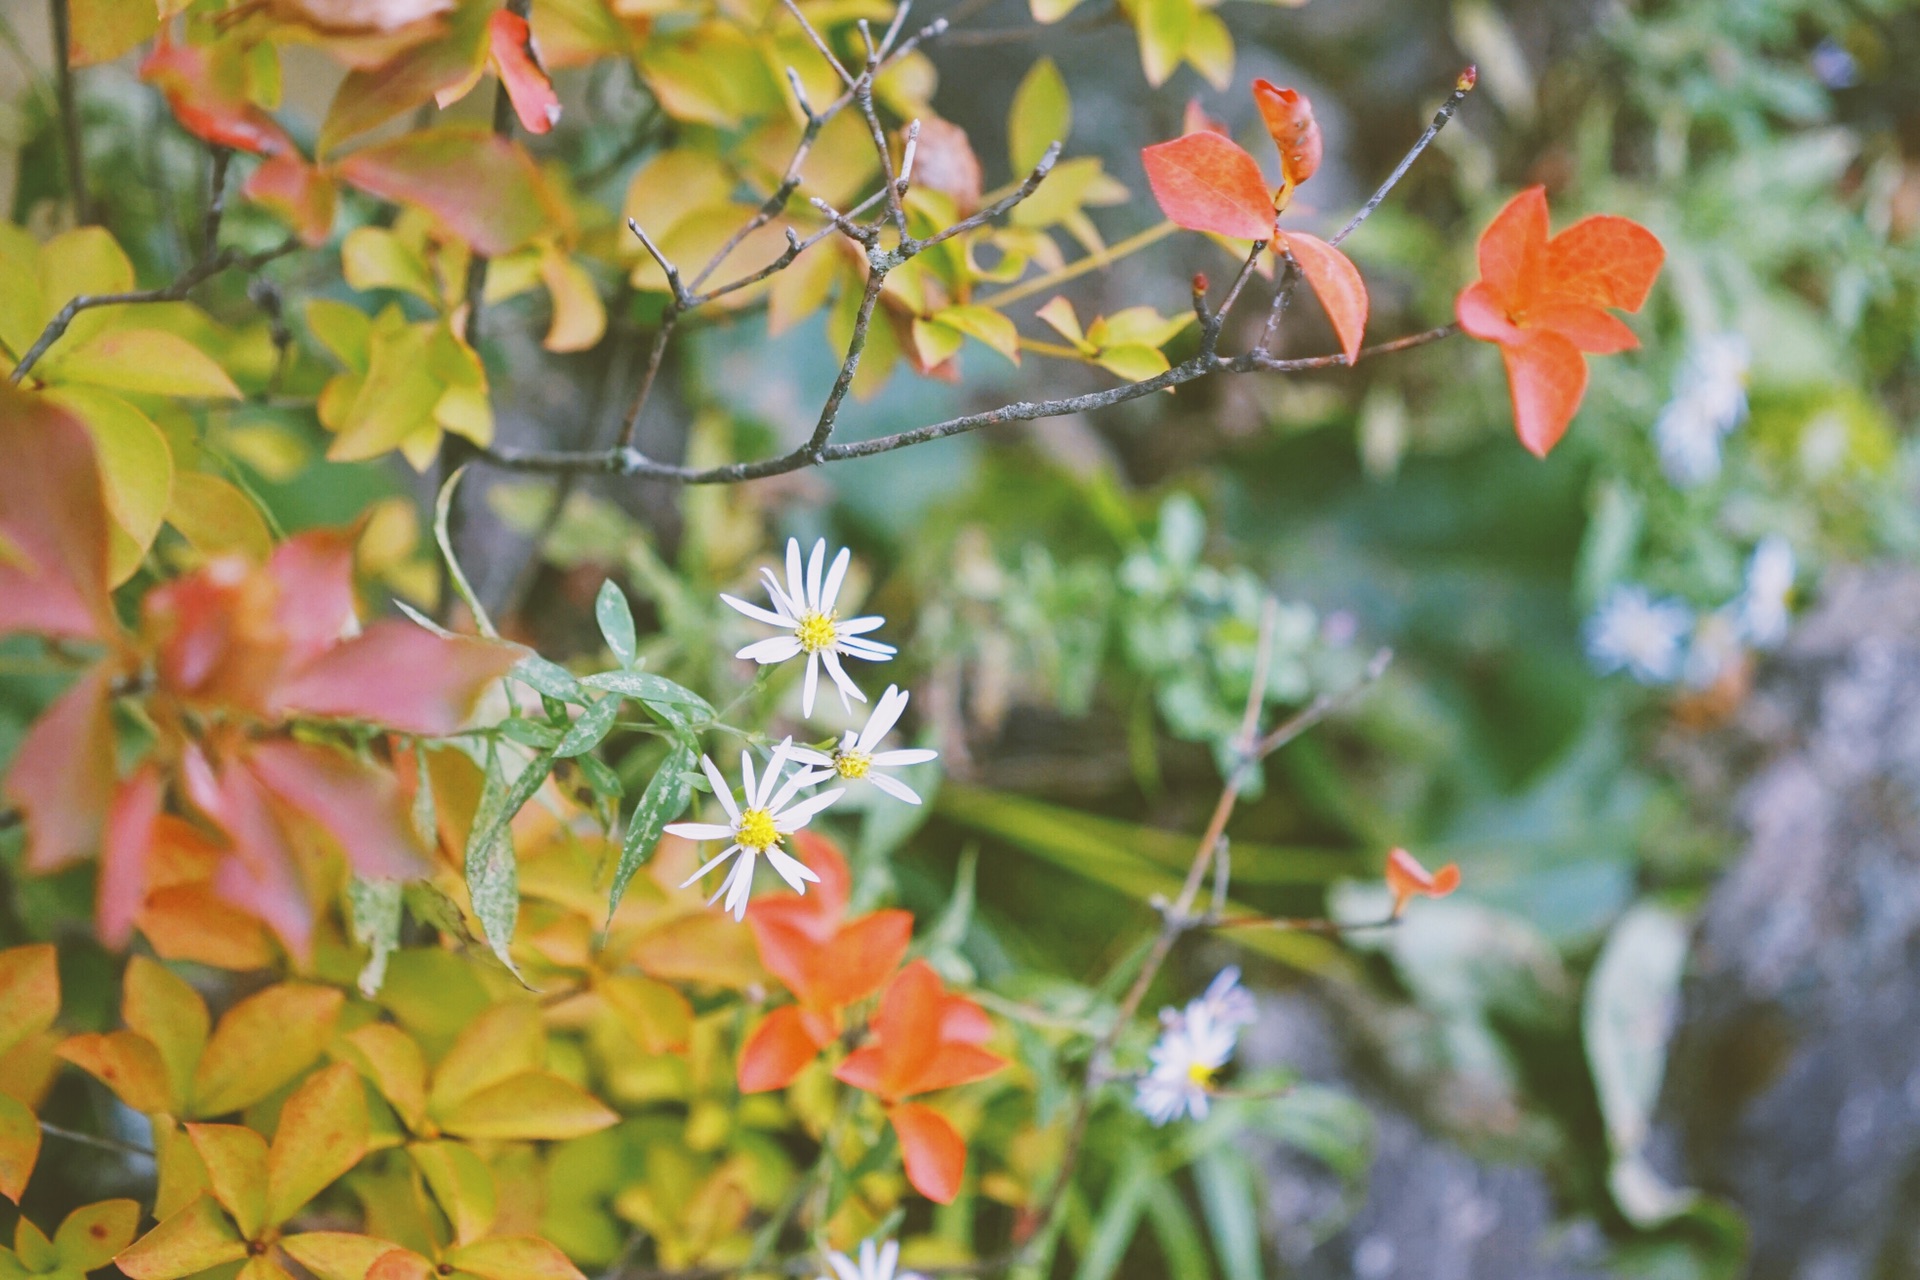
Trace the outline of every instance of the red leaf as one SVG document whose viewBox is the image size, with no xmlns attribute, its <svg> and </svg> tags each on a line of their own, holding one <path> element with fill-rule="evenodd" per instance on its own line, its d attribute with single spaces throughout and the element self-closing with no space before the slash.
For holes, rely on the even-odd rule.
<svg viewBox="0 0 1920 1280">
<path fill-rule="evenodd" d="M 1329 318 L 1349 365 L 1357 361 L 1368 315 L 1369 301 L 1364 282 L 1356 267 L 1339 249 L 1313 236 L 1297 231 L 1281 233 L 1282 241 L 1293 255 Z"/>
<path fill-rule="evenodd" d="M 490 56 L 522 125 L 531 134 L 546 134 L 560 118 L 562 106 L 539 60 L 526 19 L 505 9 L 492 13 L 489 23 Z"/>
<path fill-rule="evenodd" d="M 297 147 L 276 121 L 246 98 L 245 74 L 236 45 L 207 46 L 172 43 L 163 30 L 161 39 L 140 67 L 140 76 L 161 88 L 178 122 L 185 130 L 210 143 L 264 156 L 299 152 Z"/>
<path fill-rule="evenodd" d="M 1449 863 L 1431 874 L 1404 848 L 1395 848 L 1389 853 L 1385 877 L 1394 899 L 1394 913 L 1396 917 L 1403 911 L 1408 900 L 1414 896 L 1443 897 L 1453 892 L 1460 884 L 1460 872 L 1457 863 Z"/>
<path fill-rule="evenodd" d="M 1463 331 L 1473 337 L 1492 342 L 1509 342 L 1521 340 L 1525 333 L 1509 318 L 1504 304 L 1491 285 L 1484 281 L 1478 281 L 1463 290 L 1456 301 L 1456 317 Z"/>
<path fill-rule="evenodd" d="M 105 837 L 102 848 L 96 908 L 97 929 L 104 944 L 116 950 L 126 945 L 147 893 L 148 875 L 163 798 L 163 781 L 156 766 L 148 762 L 119 789 L 107 818 Z"/>
<path fill-rule="evenodd" d="M 499 256 L 520 247 L 557 221 L 540 175 L 525 151 L 516 143 L 484 131 L 444 128 L 413 132 L 360 150 L 340 161 L 337 171 L 343 179 L 376 196 L 416 206 L 432 214 L 447 230 L 487 256 Z"/>
<path fill-rule="evenodd" d="M 1182 227 L 1245 240 L 1266 240 L 1273 235 L 1274 211 L 1270 192 L 1254 158 L 1236 144 L 1219 134 L 1205 130 L 1142 149 L 1141 155 L 1152 191 L 1166 217 Z"/>
<path fill-rule="evenodd" d="M 385 620 L 374 622 L 359 636 L 331 648 L 293 674 L 276 688 L 270 705 L 275 713 L 356 719 L 408 733 L 436 736 L 452 733 L 463 724 L 487 682 L 501 676 L 518 661 L 521 652 L 511 645 L 466 637 L 444 638 L 408 622 Z"/>
<path fill-rule="evenodd" d="M 340 846 L 354 870 L 362 875 L 397 880 L 422 878 L 430 872 L 414 834 L 408 805 L 393 774 L 330 747 L 282 741 L 257 743 L 247 754 L 246 765 L 280 800 L 328 832 Z"/>
<path fill-rule="evenodd" d="M 738 1086 L 743 1093 L 758 1093 L 786 1087 L 818 1054 L 832 1038 L 832 1028 L 818 1026 L 819 1018 L 809 1018 L 798 1006 L 785 1006 L 770 1013 L 756 1029 L 744 1047 L 738 1069 Z M 822 1030 L 827 1033 L 823 1036 L 815 1033 Z"/>
<path fill-rule="evenodd" d="M 1323 154 L 1323 139 L 1309 100 L 1297 90 L 1277 87 L 1264 79 L 1258 79 L 1253 82 L 1252 91 L 1263 120 L 1280 153 L 1284 178 L 1289 185 L 1296 186 L 1310 178 L 1320 165 Z"/>
<path fill-rule="evenodd" d="M 1611 354 L 1635 349 L 1640 345 L 1637 336 L 1622 320 L 1597 306 L 1575 303 L 1556 303 L 1535 307 L 1528 315 L 1529 327 L 1555 332 L 1571 341 L 1582 352 L 1593 354 Z"/>
<path fill-rule="evenodd" d="M 1189 99 L 1183 113 L 1182 135 L 1205 131 L 1227 136 L 1229 131 L 1225 123 L 1208 114 L 1202 105 L 1198 96 Z"/>
<path fill-rule="evenodd" d="M 280 938 L 288 951 L 304 962 L 310 957 L 313 918 L 294 854 L 265 790 L 246 768 L 229 765 L 215 774 L 197 749 L 190 748 L 183 758 L 183 777 L 193 801 L 232 839 L 232 850 L 216 867 L 211 882 L 218 896 L 266 923 Z"/>
<path fill-rule="evenodd" d="M 0 521 L 0 634 L 21 631 L 85 639 L 103 638 L 117 632 L 107 586 L 109 521 L 91 439 L 83 424 L 40 397 L 0 382 Z"/>
<path fill-rule="evenodd" d="M 310 164 L 294 150 L 268 158 L 258 167 L 243 187 L 245 197 L 268 208 L 286 220 L 304 244 L 314 248 L 324 244 L 330 236 L 335 213 L 337 190 L 331 176 L 320 166 Z"/>
<path fill-rule="evenodd" d="M 275 619 L 287 643 L 289 660 L 296 664 L 307 662 L 340 642 L 354 617 L 353 558 L 359 530 L 351 526 L 310 531 L 290 538 L 275 547 L 267 568 L 279 589 L 275 605 Z"/>
<path fill-rule="evenodd" d="M 51 705 L 23 737 L 5 782 L 4 795 L 24 814 L 27 838 L 26 865 L 37 874 L 55 871 L 95 851 L 115 781 L 112 726 L 107 705 L 112 672 L 98 666 L 77 681 Z"/>
<path fill-rule="evenodd" d="M 1554 294 L 1569 300 L 1636 312 L 1642 306 L 1664 262 L 1664 248 L 1651 231 L 1629 219 L 1609 214 L 1584 218 L 1553 237 L 1546 247 L 1546 273 Z"/>
<path fill-rule="evenodd" d="M 884 1097 L 888 1095 L 885 1085 L 885 1070 L 882 1050 L 877 1046 L 867 1046 L 855 1050 L 848 1054 L 833 1072 L 836 1079 L 855 1088 Z"/>
<path fill-rule="evenodd" d="M 928 1107 L 909 1103 L 892 1106 L 888 1115 L 900 1143 L 907 1178 L 917 1191 L 937 1203 L 950 1204 L 957 1198 L 965 1170 L 966 1146 L 960 1135 L 942 1115 Z"/>
<path fill-rule="evenodd" d="M 1478 260 L 1482 278 L 1511 309 L 1523 308 L 1527 295 L 1545 269 L 1548 226 L 1548 208 L 1543 186 L 1534 186 L 1519 193 L 1504 207 L 1482 235 L 1478 247 Z"/>
<path fill-rule="evenodd" d="M 1543 459 L 1565 433 L 1579 407 L 1588 380 L 1585 360 L 1571 340 L 1549 330 L 1530 331 L 1523 342 L 1503 344 L 1501 349 L 1509 378 L 1517 433 L 1525 448 Z"/>
<path fill-rule="evenodd" d="M 913 917 L 908 911 L 894 909 L 875 912 L 855 920 L 839 931 L 811 967 L 808 990 L 796 993 L 809 1002 L 827 1008 L 840 1008 L 868 997 L 879 991 L 903 960 L 911 940 Z"/>
</svg>

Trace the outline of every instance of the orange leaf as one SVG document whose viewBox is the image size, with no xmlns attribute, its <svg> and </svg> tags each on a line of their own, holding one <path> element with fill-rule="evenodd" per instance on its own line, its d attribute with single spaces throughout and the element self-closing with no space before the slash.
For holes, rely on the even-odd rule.
<svg viewBox="0 0 1920 1280">
<path fill-rule="evenodd" d="M 318 1193 L 357 1164 L 367 1150 L 369 1122 L 362 1082 L 352 1066 L 340 1062 L 310 1077 L 284 1104 L 268 1158 L 266 1207 L 269 1224 L 283 1223 Z"/>
<path fill-rule="evenodd" d="M 1477 251 L 1481 277 L 1501 298 L 1517 304 L 1545 270 L 1549 221 L 1544 187 L 1534 186 L 1520 192 L 1497 214 L 1480 239 Z"/>
<path fill-rule="evenodd" d="M 873 912 L 854 921 L 840 929 L 814 967 L 810 990 L 801 997 L 827 1008 L 840 1008 L 876 994 L 903 960 L 911 940 L 913 917 L 908 911 L 895 909 Z"/>
<path fill-rule="evenodd" d="M 366 1273 L 366 1280 L 433 1280 L 437 1273 L 433 1264 L 427 1259 L 404 1248 L 395 1248 L 376 1259 Z"/>
<path fill-rule="evenodd" d="M 1637 336 L 1622 320 L 1597 306 L 1575 303 L 1554 303 L 1534 307 L 1527 317 L 1530 327 L 1557 333 L 1572 342 L 1582 352 L 1592 354 L 1609 354 L 1635 349 L 1640 345 Z"/>
<path fill-rule="evenodd" d="M 1364 282 L 1356 267 L 1339 249 L 1316 237 L 1297 231 L 1282 232 L 1283 241 L 1296 260 L 1331 322 L 1349 366 L 1357 361 L 1368 315 L 1369 301 Z"/>
<path fill-rule="evenodd" d="M 303 243 L 310 247 L 317 247 L 326 243 L 330 235 L 337 202 L 337 186 L 323 168 L 309 163 L 296 152 L 291 151 L 266 159 L 249 178 L 243 188 L 243 196 L 275 212 L 290 225 Z"/>
<path fill-rule="evenodd" d="M 105 1034 L 78 1034 L 59 1045 L 59 1056 L 84 1070 L 104 1084 L 131 1109 L 147 1114 L 172 1111 L 174 1100 L 165 1065 L 156 1046 L 143 1035 L 123 1030 Z"/>
<path fill-rule="evenodd" d="M 531 32 L 525 19 L 505 9 L 498 9 L 489 20 L 489 46 L 491 59 L 522 126 L 531 134 L 546 134 L 561 115 L 561 104 L 533 46 Z"/>
<path fill-rule="evenodd" d="M 372 195 L 418 207 L 433 215 L 446 229 L 479 252 L 495 258 L 520 247 L 557 222 L 539 173 L 519 144 L 482 131 L 442 128 L 408 133 L 396 139 L 360 149 L 341 161 L 337 170 L 342 178 Z"/>
<path fill-rule="evenodd" d="M 210 1197 L 200 1196 L 161 1222 L 154 1229 L 115 1258 L 115 1265 L 132 1280 L 172 1280 L 248 1257 L 248 1247 Z"/>
<path fill-rule="evenodd" d="M 60 992 L 56 950 L 51 944 L 39 943 L 0 950 L 0 1054 L 4 1054 L 20 1041 L 50 1026 L 59 1012 Z"/>
<path fill-rule="evenodd" d="M 798 1006 L 785 1006 L 771 1012 L 755 1030 L 742 1050 L 737 1079 L 742 1093 L 759 1093 L 783 1088 L 790 1084 L 832 1038 L 832 1026 L 820 1027 L 820 1015 L 810 1016 Z"/>
<path fill-rule="evenodd" d="M 946 1118 L 930 1108 L 905 1102 L 889 1109 L 889 1118 L 900 1143 L 907 1178 L 917 1191 L 937 1203 L 950 1204 L 957 1198 L 965 1170 L 966 1150 L 964 1141 Z"/>
<path fill-rule="evenodd" d="M 1168 219 L 1185 228 L 1246 240 L 1266 240 L 1273 235 L 1274 212 L 1270 192 L 1255 160 L 1234 142 L 1214 132 L 1203 131 L 1144 148 L 1141 155 L 1154 196 Z"/>
<path fill-rule="evenodd" d="M 447 94 L 469 87 L 479 78 L 485 59 L 490 6 L 463 4 L 453 9 L 444 35 L 413 46 L 375 66 L 355 66 L 336 91 L 319 133 L 318 152 L 328 154 L 341 142 Z"/>
<path fill-rule="evenodd" d="M 1323 139 L 1310 102 L 1305 95 L 1291 88 L 1280 88 L 1264 79 L 1256 79 L 1252 86 L 1253 95 L 1263 120 L 1280 153 L 1284 180 L 1290 186 L 1296 186 L 1310 178 L 1320 165 L 1323 154 Z"/>
<path fill-rule="evenodd" d="M 162 28 L 162 37 L 140 67 L 140 76 L 161 88 L 181 127 L 209 143 L 264 156 L 298 152 L 297 148 L 278 123 L 247 99 L 245 73 L 237 41 L 205 45 L 175 44 Z"/>
<path fill-rule="evenodd" d="M 109 519 L 91 437 L 82 423 L 47 400 L 0 381 L 0 469 L 0 634 L 23 631 L 81 639 L 104 638 L 118 631 L 107 588 Z"/>
<path fill-rule="evenodd" d="M 37 1118 L 25 1104 L 9 1096 L 0 1095 L 0 1194 L 17 1204 L 24 1192 L 37 1160 L 41 1142 L 41 1134 Z"/>
<path fill-rule="evenodd" d="M 1453 892 L 1460 883 L 1460 872 L 1457 863 L 1449 863 L 1431 874 L 1404 848 L 1395 848 L 1389 853 L 1385 877 L 1394 899 L 1394 913 L 1397 917 L 1404 909 L 1407 902 L 1414 896 L 1443 897 Z"/>
<path fill-rule="evenodd" d="M 1629 219 L 1610 215 L 1584 217 L 1547 242 L 1545 270 L 1554 295 L 1595 306 L 1637 311 L 1642 306 L 1664 262 L 1664 247 L 1651 231 Z"/>
<path fill-rule="evenodd" d="M 1501 350 L 1509 378 L 1517 433 L 1525 448 L 1543 459 L 1563 436 L 1578 409 L 1585 390 L 1588 374 L 1584 358 L 1572 342 L 1557 333 L 1543 330 L 1530 332 L 1522 342 L 1502 345 Z"/>
</svg>

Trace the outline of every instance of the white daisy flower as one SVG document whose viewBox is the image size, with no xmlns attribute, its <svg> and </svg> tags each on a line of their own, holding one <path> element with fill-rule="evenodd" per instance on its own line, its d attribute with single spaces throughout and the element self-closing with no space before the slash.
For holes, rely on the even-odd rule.
<svg viewBox="0 0 1920 1280">
<path fill-rule="evenodd" d="M 1662 409 L 1653 427 L 1663 469 L 1675 486 L 1692 487 L 1713 479 L 1721 469 L 1721 439 L 1739 425 L 1747 413 L 1746 381 L 1752 355 L 1746 339 L 1736 332 L 1707 336 L 1694 344 L 1675 379 L 1673 397 Z"/>
<path fill-rule="evenodd" d="M 701 765 L 730 820 L 726 825 L 692 822 L 669 824 L 664 831 L 693 840 L 730 840 L 721 853 L 700 867 L 681 887 L 689 887 L 735 854 L 740 855 L 710 902 L 725 896 L 724 909 L 742 920 L 750 894 L 757 857 L 764 854 L 772 867 L 795 891 L 804 895 L 806 882 L 818 882 L 817 874 L 781 849 L 780 838 L 796 832 L 845 793 L 842 788 L 823 792 L 795 802 L 797 792 L 829 775 L 799 766 L 782 781 L 782 772 L 794 755 L 791 737 L 778 744 L 757 780 L 750 751 L 742 750 L 742 804 L 737 804 L 725 778 L 709 758 L 702 756 Z"/>
<path fill-rule="evenodd" d="M 1735 607 L 1730 604 L 1701 617 L 1689 643 L 1683 671 L 1684 683 L 1695 689 L 1709 689 L 1740 659 L 1745 650 Z"/>
<path fill-rule="evenodd" d="M 1680 675 L 1685 659 L 1686 644 L 1694 626 L 1693 610 L 1677 600 L 1655 600 L 1639 586 L 1615 586 L 1586 626 L 1588 656 L 1603 675 L 1624 669 L 1645 685 L 1669 683 Z"/>
<path fill-rule="evenodd" d="M 795 759 L 823 770 L 830 770 L 848 782 L 863 779 L 890 796 L 911 804 L 921 804 L 921 797 L 904 783 L 874 770 L 906 767 L 929 762 L 937 757 L 937 752 L 926 749 L 900 749 L 876 752 L 875 748 L 897 722 L 909 699 L 909 694 L 890 684 L 873 709 L 864 727 L 858 733 L 849 729 L 831 755 L 805 747 L 795 747 L 792 754 Z"/>
<path fill-rule="evenodd" d="M 1188 1003 L 1184 1011 L 1165 1009 L 1162 1014 L 1163 1033 L 1150 1052 L 1152 1069 L 1137 1085 L 1135 1106 L 1155 1124 L 1164 1125 L 1184 1115 L 1203 1120 L 1209 1112 L 1211 1087 L 1215 1075 L 1230 1059 L 1236 1047 L 1239 1023 L 1220 1019 L 1220 1010 L 1204 996 Z"/>
<path fill-rule="evenodd" d="M 1790 542 L 1778 535 L 1771 535 L 1760 542 L 1749 560 L 1743 592 L 1737 603 L 1741 629 L 1748 642 L 1759 648 L 1771 648 L 1785 639 L 1791 622 L 1790 600 L 1796 573 L 1795 557 Z"/>
<path fill-rule="evenodd" d="M 774 607 L 769 610 L 722 592 L 726 604 L 752 619 L 780 629 L 784 633 L 744 647 L 735 656 L 763 665 L 776 664 L 804 653 L 808 656 L 801 709 L 806 717 L 812 714 L 820 668 L 823 664 L 850 709 L 850 700 L 867 701 L 845 672 L 840 660 L 843 655 L 873 662 L 889 660 L 897 651 L 894 647 L 860 637 L 884 625 L 884 617 L 870 616 L 841 620 L 834 609 L 850 560 L 850 550 L 843 548 L 826 569 L 826 542 L 817 540 L 803 574 L 799 540 L 790 538 L 786 550 L 786 583 L 784 589 L 769 569 L 760 570 Z"/>
<path fill-rule="evenodd" d="M 1240 972 L 1237 966 L 1229 966 L 1218 973 L 1203 994 L 1188 1005 L 1188 1010 L 1203 1006 L 1211 1019 L 1223 1026 L 1235 1029 L 1251 1025 L 1258 1020 L 1257 1008 L 1251 992 L 1239 985 Z M 1185 1014 L 1174 1014 L 1181 1018 Z"/>
<path fill-rule="evenodd" d="M 826 1258 L 834 1274 L 830 1276 L 821 1276 L 817 1280 L 923 1280 L 915 1272 L 900 1272 L 897 1278 L 895 1272 L 899 1254 L 899 1242 L 891 1240 L 877 1247 L 871 1238 L 860 1243 L 857 1262 L 846 1254 L 835 1251 L 827 1251 Z"/>
</svg>

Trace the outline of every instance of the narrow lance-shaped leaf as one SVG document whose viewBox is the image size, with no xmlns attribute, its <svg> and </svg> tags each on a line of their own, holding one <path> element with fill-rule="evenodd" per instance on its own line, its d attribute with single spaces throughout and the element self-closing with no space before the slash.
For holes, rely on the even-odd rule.
<svg viewBox="0 0 1920 1280">
<path fill-rule="evenodd" d="M 592 688 L 601 689 L 636 699 L 657 710 L 664 707 L 682 708 L 696 713 L 701 719 L 710 720 L 715 716 L 714 710 L 704 698 L 674 682 L 648 672 L 627 671 L 598 673 L 584 678 L 581 683 Z"/>
<path fill-rule="evenodd" d="M 511 835 L 510 820 L 546 779 L 553 757 L 548 752 L 535 756 L 509 785 L 501 771 L 497 754 L 489 755 L 485 784 L 466 849 L 465 874 L 474 913 L 493 952 L 510 971 L 520 974 L 509 953 L 519 907 L 516 858 Z"/>
<path fill-rule="evenodd" d="M 597 595 L 595 609 L 598 625 L 613 655 L 622 666 L 631 666 L 637 653 L 636 628 L 629 603 L 625 595 L 612 580 L 604 581 Z"/>
<path fill-rule="evenodd" d="M 690 772 L 696 765 L 696 750 L 691 742 L 683 740 L 677 742 L 654 775 L 631 817 L 610 893 L 608 920 L 616 913 L 629 881 L 651 855 L 661 837 L 664 826 L 682 814 L 691 798 Z"/>
<path fill-rule="evenodd" d="M 498 632 L 484 607 L 479 601 L 453 550 L 449 528 L 450 511 L 460 482 L 467 470 L 464 466 L 455 470 L 447 479 L 436 498 L 434 528 L 436 541 L 447 568 L 450 582 L 473 614 L 476 627 L 488 638 L 498 638 Z"/>
<path fill-rule="evenodd" d="M 607 695 L 590 704 L 585 712 L 577 718 L 553 750 L 553 755 L 560 758 L 570 758 L 583 755 L 597 746 L 610 730 L 624 699 L 614 695 Z"/>
</svg>

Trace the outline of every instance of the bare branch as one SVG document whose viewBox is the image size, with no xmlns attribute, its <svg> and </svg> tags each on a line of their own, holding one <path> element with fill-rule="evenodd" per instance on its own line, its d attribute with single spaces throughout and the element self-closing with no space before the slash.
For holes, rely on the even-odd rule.
<svg viewBox="0 0 1920 1280">
<path fill-rule="evenodd" d="M 50 0 L 50 17 L 54 47 L 55 90 L 62 138 L 76 223 L 83 226 L 93 223 L 94 213 L 86 181 L 82 131 L 71 64 L 71 16 L 69 0 Z"/>
<path fill-rule="evenodd" d="M 818 31 L 800 10 L 795 0 L 782 0 L 783 5 L 799 24 L 811 43 L 850 89 L 855 85 L 855 78 L 835 54 Z"/>
<path fill-rule="evenodd" d="M 1458 78 L 1453 91 L 1437 111 L 1431 122 L 1387 178 L 1368 200 L 1328 242 L 1338 246 L 1371 215 L 1406 174 L 1412 165 L 1450 120 L 1477 82 L 1477 69 L 1469 65 Z"/>
</svg>

